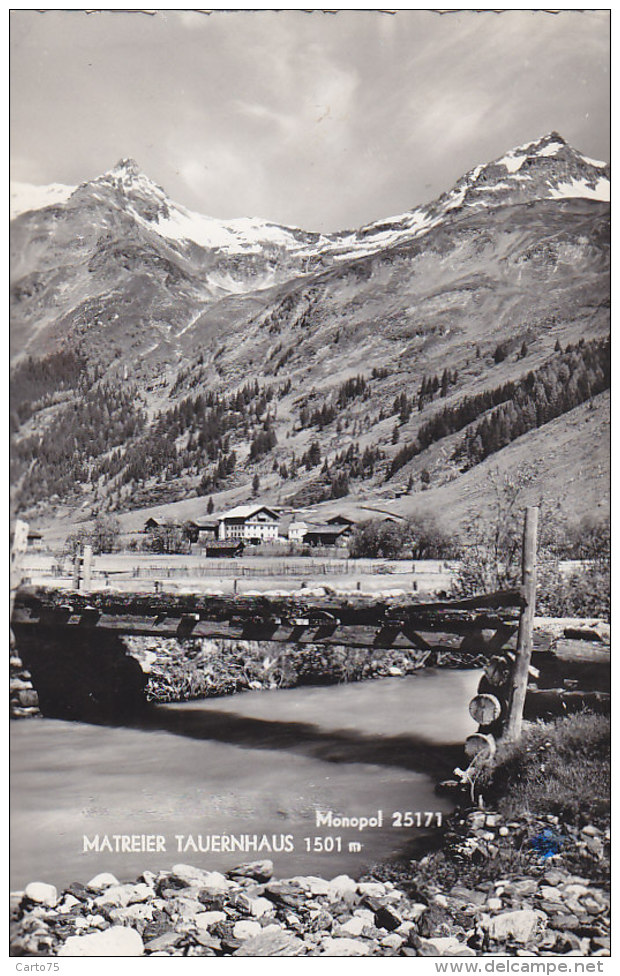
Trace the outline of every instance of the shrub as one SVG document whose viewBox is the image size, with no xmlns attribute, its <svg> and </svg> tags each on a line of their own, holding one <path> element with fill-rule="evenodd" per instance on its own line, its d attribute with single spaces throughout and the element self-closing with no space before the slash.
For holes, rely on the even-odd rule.
<svg viewBox="0 0 620 976">
<path fill-rule="evenodd" d="M 410 539 L 408 522 L 401 523 L 387 522 L 378 519 L 372 519 L 359 523 L 355 528 L 348 547 L 351 558 L 394 558 L 400 555 Z"/>
<path fill-rule="evenodd" d="M 610 806 L 610 721 L 608 717 L 584 712 L 547 723 L 538 722 L 525 728 L 520 742 L 500 744 L 493 765 L 484 770 L 478 783 L 486 800 L 497 801 L 498 809 L 508 817 L 519 817 L 528 812 L 538 817 L 551 814 L 573 824 L 585 824 L 593 821 L 608 822 Z"/>
</svg>

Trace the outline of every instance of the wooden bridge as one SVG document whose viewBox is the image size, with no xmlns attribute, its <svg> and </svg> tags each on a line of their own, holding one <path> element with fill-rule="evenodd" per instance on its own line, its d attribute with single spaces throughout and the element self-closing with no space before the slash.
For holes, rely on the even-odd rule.
<svg viewBox="0 0 620 976">
<path fill-rule="evenodd" d="M 427 603 L 374 598 L 360 594 L 353 597 L 324 596 L 181 596 L 56 590 L 52 588 L 21 588 L 16 591 L 11 623 L 18 649 L 23 648 L 25 661 L 34 661 L 33 669 L 50 675 L 52 655 L 66 655 L 68 648 L 75 648 L 74 659 L 81 666 L 89 659 L 97 670 L 97 656 L 91 658 L 92 648 L 97 648 L 101 662 L 112 647 L 114 656 L 126 656 L 121 636 L 136 636 L 180 639 L 203 638 L 271 642 L 293 645 L 344 645 L 351 648 L 416 650 L 420 663 L 432 664 L 443 651 L 486 659 L 487 665 L 479 691 L 469 710 L 479 725 L 479 733 L 467 742 L 470 755 L 479 750 L 494 750 L 494 738 L 503 734 L 519 736 L 529 675 L 536 672 L 531 666 L 532 639 L 536 578 L 536 543 L 537 509 L 528 509 L 524 529 L 522 585 L 517 588 L 461 600 Z M 39 651 L 42 644 L 51 649 L 47 656 Z"/>
</svg>

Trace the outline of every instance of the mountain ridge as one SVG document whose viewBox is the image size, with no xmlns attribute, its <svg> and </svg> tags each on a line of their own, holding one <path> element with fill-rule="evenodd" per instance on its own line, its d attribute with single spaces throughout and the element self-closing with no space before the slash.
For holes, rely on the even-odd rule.
<svg viewBox="0 0 620 976">
<path fill-rule="evenodd" d="M 107 174 L 79 186 L 66 201 L 23 214 L 12 223 L 12 323 L 16 377 L 28 370 L 28 358 L 67 350 L 88 365 L 101 389 L 120 390 L 131 383 L 138 412 L 127 444 L 112 437 L 113 471 L 74 491 L 72 505 L 120 510 L 150 496 L 237 489 L 243 501 L 256 474 L 268 498 L 297 497 L 320 473 L 299 463 L 315 440 L 326 469 L 353 471 L 350 492 L 380 492 L 394 455 L 404 443 L 411 443 L 436 404 L 419 394 L 428 378 L 459 374 L 440 396 L 449 404 L 544 365 L 557 345 L 604 338 L 609 329 L 609 167 L 578 153 L 554 132 L 465 173 L 453 188 L 429 204 L 339 235 L 319 235 L 264 222 L 227 222 L 233 244 L 208 248 L 181 236 L 183 211 L 130 160 L 123 160 Z M 196 427 L 192 418 L 144 483 L 134 459 L 125 472 L 122 457 L 134 457 L 140 443 L 157 449 L 148 432 L 169 409 L 199 395 L 244 390 L 249 382 L 259 387 L 245 403 L 243 420 L 223 411 L 229 431 L 212 442 L 204 434 L 210 407 Z M 16 480 L 24 479 L 27 437 L 40 437 L 39 452 L 45 452 L 46 415 L 65 401 L 82 414 L 86 408 L 69 380 L 21 410 L 29 425 L 16 418 Z M 431 446 L 433 481 L 459 478 L 452 462 Z M 403 420 L 392 405 L 405 391 L 415 409 Z M 121 430 L 121 402 L 108 395 L 108 418 Z M 355 446 L 369 459 L 367 467 L 338 457 Z M 54 459 L 45 484 L 72 463 Z M 403 474 L 423 472 L 426 450 Z M 361 375 L 363 395 L 342 393 Z M 99 471 L 97 459 L 86 459 L 80 471 Z M 311 415 L 323 416 L 324 426 L 303 423 Z M 259 233 L 272 233 L 272 239 L 256 243 Z M 71 486 L 75 473 L 61 483 Z M 105 446 L 95 430 L 92 439 Z"/>
</svg>

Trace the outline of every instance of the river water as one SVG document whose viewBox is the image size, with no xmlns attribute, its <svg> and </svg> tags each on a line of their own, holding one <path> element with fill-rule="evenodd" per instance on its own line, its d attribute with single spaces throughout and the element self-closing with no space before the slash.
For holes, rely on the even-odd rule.
<svg viewBox="0 0 620 976">
<path fill-rule="evenodd" d="M 359 874 L 372 863 L 402 853 L 419 853 L 440 837 L 436 822 L 452 808 L 449 801 L 434 794 L 434 785 L 463 760 L 463 740 L 474 728 L 467 706 L 476 689 L 480 672 L 427 669 L 405 678 L 389 678 L 342 685 L 253 692 L 183 704 L 154 706 L 139 726 L 113 727 L 46 719 L 11 722 L 11 887 L 18 890 L 34 879 L 61 885 L 88 880 L 99 871 L 111 871 L 121 880 L 133 880 L 142 870 L 166 869 L 179 862 L 221 870 L 262 856 L 273 859 L 277 876 Z M 104 836 L 115 849 L 114 835 L 155 835 L 163 838 L 161 851 L 107 851 Z M 381 827 L 317 826 L 317 811 L 350 818 L 383 816 Z M 226 851 L 232 834 L 238 847 Z M 270 852 L 266 844 L 286 849 Z M 208 852 L 193 849 L 210 845 Z M 434 815 L 428 827 L 426 813 Z"/>
</svg>

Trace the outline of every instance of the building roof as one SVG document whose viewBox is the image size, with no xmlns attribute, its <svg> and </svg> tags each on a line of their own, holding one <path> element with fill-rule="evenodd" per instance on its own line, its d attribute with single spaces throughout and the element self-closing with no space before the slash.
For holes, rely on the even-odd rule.
<svg viewBox="0 0 620 976">
<path fill-rule="evenodd" d="M 264 505 L 240 505 L 222 514 L 218 517 L 220 521 L 232 518 L 239 518 L 246 519 L 259 512 L 264 511 L 273 517 L 274 521 L 278 521 L 278 515 L 271 509 Z"/>
<path fill-rule="evenodd" d="M 350 525 L 340 525 L 325 524 L 321 525 L 314 525 L 310 526 L 306 535 L 315 535 L 319 534 L 324 535 L 330 534 L 331 535 L 340 535 L 346 532 L 350 529 Z"/>
<path fill-rule="evenodd" d="M 218 518 L 210 517 L 198 517 L 189 524 L 194 524 L 197 528 L 202 529 L 214 529 L 218 527 L 219 522 Z"/>
</svg>

